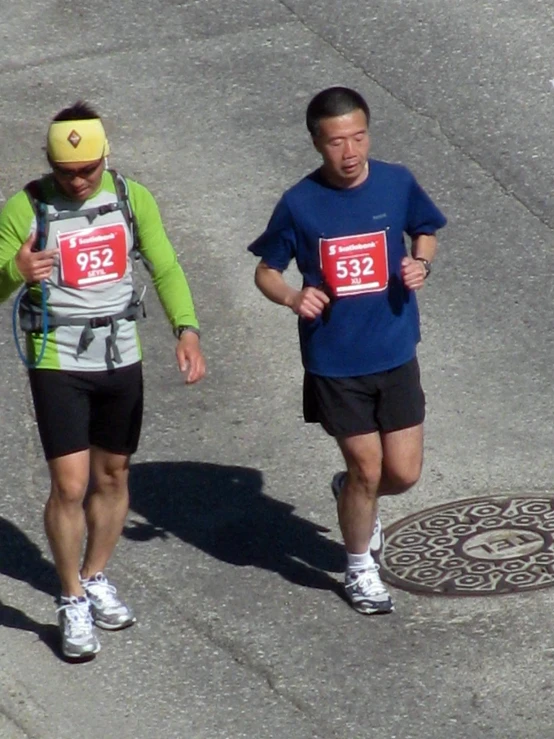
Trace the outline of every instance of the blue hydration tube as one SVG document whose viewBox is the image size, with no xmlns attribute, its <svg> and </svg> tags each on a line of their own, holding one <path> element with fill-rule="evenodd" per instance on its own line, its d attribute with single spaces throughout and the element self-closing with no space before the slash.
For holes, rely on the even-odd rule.
<svg viewBox="0 0 554 739">
<path fill-rule="evenodd" d="M 42 332 L 43 332 L 41 346 L 37 359 L 32 363 L 29 362 L 25 353 L 22 349 L 18 334 L 18 328 L 17 324 L 19 312 L 19 308 L 21 301 L 28 289 L 28 285 L 24 284 L 19 291 L 14 302 L 12 314 L 12 329 L 15 343 L 18 354 L 21 360 L 27 369 L 34 369 L 38 367 L 42 360 L 45 352 L 47 340 L 48 328 L 48 319 L 47 292 L 45 280 L 40 280 L 41 296 Z M 46 228 L 45 230 L 47 206 L 43 203 L 39 203 L 37 217 L 37 250 L 40 251 L 44 250 L 46 245 Z"/>
</svg>

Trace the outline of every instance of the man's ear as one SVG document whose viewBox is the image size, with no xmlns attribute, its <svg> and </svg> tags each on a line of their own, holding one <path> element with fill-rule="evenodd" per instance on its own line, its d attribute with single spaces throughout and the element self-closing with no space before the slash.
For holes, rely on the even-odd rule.
<svg viewBox="0 0 554 739">
<path fill-rule="evenodd" d="M 319 140 L 317 136 L 312 136 L 312 143 L 317 152 L 321 154 L 321 146 Z"/>
</svg>

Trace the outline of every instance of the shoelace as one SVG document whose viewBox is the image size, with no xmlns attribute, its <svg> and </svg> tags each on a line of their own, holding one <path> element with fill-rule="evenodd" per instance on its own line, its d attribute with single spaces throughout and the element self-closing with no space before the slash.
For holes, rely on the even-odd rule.
<svg viewBox="0 0 554 739">
<path fill-rule="evenodd" d="M 363 593 L 369 596 L 377 596 L 386 594 L 386 590 L 378 575 L 379 565 L 374 562 L 369 568 L 359 573 L 355 582 Z"/>
<path fill-rule="evenodd" d="M 67 619 L 69 635 L 73 637 L 82 635 L 89 632 L 91 624 L 91 620 L 88 602 L 80 602 L 73 596 L 69 601 L 60 605 L 56 611 L 56 615 L 64 610 Z"/>
<path fill-rule="evenodd" d="M 120 602 L 116 597 L 117 590 L 116 587 L 110 584 L 105 576 L 98 574 L 93 578 L 82 581 L 88 593 L 101 602 L 103 608 L 116 608 L 120 606 Z"/>
</svg>

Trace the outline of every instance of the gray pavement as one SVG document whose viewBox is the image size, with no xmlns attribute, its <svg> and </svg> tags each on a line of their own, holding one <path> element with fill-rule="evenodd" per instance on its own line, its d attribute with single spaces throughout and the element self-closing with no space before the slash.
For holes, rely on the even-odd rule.
<svg viewBox="0 0 554 739">
<path fill-rule="evenodd" d="M 56 111 L 81 96 L 101 109 L 111 138 L 113 166 L 151 187 L 195 293 L 210 374 L 198 388 L 182 388 L 173 358 L 173 340 L 151 289 L 143 336 L 147 393 L 143 439 L 133 467 L 133 507 L 109 574 L 138 610 L 139 624 L 124 633 L 102 635 L 103 650 L 90 665 L 68 665 L 59 658 L 54 620 L 56 581 L 42 527 L 42 508 L 48 488 L 25 378 L 11 339 L 11 303 L 0 307 L 1 394 L 0 603 L 0 735 L 3 739 L 104 738 L 241 739 L 381 737 L 385 739 L 536 739 L 551 736 L 554 590 L 487 598 L 423 597 L 395 590 L 396 615 L 374 620 L 355 615 L 339 596 L 343 556 L 329 481 L 341 460 L 329 439 L 301 422 L 301 371 L 293 316 L 263 300 L 252 284 L 254 263 L 244 247 L 262 230 L 281 191 L 318 163 L 302 122 L 307 101 L 320 89 L 336 82 L 359 88 L 371 102 L 374 155 L 408 164 L 450 218 L 434 273 L 421 299 L 424 337 L 420 353 L 428 410 L 425 472 L 415 491 L 383 504 L 385 525 L 434 504 L 491 493 L 550 491 L 554 412 L 551 397 L 553 347 L 551 122 L 554 111 L 551 48 L 554 3 L 414 0 L 377 0 L 364 6 L 351 0 L 210 0 L 73 4 L 54 0 L 15 3 L 1 0 L 0 192 L 7 197 L 44 168 L 44 127 Z"/>
</svg>

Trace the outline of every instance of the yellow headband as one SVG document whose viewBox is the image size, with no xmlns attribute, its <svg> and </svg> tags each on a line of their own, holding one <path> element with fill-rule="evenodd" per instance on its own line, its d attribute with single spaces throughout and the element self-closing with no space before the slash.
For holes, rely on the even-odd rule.
<svg viewBox="0 0 554 739">
<path fill-rule="evenodd" d="M 87 120 L 59 121 L 52 122 L 49 128 L 47 140 L 47 152 L 49 157 L 53 162 L 60 163 L 97 161 L 110 153 L 109 147 L 104 128 L 100 119 L 85 119 Z"/>
</svg>

